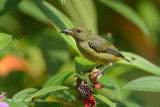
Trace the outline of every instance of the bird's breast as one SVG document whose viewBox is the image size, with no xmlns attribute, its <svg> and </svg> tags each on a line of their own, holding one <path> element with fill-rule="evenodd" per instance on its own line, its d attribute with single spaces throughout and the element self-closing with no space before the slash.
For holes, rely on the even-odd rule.
<svg viewBox="0 0 160 107">
<path fill-rule="evenodd" d="M 77 42 L 77 46 L 79 50 L 82 54 L 84 57 L 93 62 L 94 62 L 98 59 L 96 57 L 98 53 L 90 47 L 87 41 L 85 42 Z"/>
<path fill-rule="evenodd" d="M 89 60 L 98 64 L 102 64 L 106 65 L 111 62 L 114 62 L 118 60 L 115 56 L 115 55 L 110 54 L 106 53 L 100 53 L 96 51 L 92 48 L 89 46 L 88 41 L 84 41 L 86 42 L 76 42 L 77 44 L 77 46 L 82 55 Z"/>
</svg>

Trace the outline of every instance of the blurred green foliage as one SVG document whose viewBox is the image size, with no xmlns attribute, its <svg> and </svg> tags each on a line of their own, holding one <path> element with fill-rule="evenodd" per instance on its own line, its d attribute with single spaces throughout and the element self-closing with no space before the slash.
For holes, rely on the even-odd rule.
<svg viewBox="0 0 160 107">
<path fill-rule="evenodd" d="M 3 91 L 7 93 L 7 98 L 3 101 L 9 103 L 11 107 L 34 106 L 39 107 L 44 106 L 48 107 L 53 106 L 59 107 L 64 106 L 75 106 L 76 102 L 77 94 L 75 90 L 69 89 L 75 81 L 73 76 L 78 72 L 79 76 L 81 71 L 85 71 L 93 68 L 96 64 L 90 62 L 82 57 L 83 57 L 77 48 L 75 42 L 72 37 L 58 33 L 62 30 L 78 25 L 84 26 L 92 31 L 92 32 L 100 35 L 115 45 L 119 50 L 128 51 L 130 52 L 123 52 L 124 56 L 132 60 L 132 63 L 128 63 L 124 61 L 120 61 L 114 64 L 113 66 L 106 70 L 105 75 L 100 78 L 99 82 L 104 86 L 104 90 L 94 89 L 96 100 L 98 107 L 105 107 L 108 105 L 112 107 L 134 107 L 145 107 L 143 106 L 159 107 L 160 103 L 158 98 L 159 98 L 160 87 L 159 83 L 160 67 L 160 29 L 159 31 L 160 23 L 160 5 L 158 0 L 51 0 L 0 0 L 0 33 L 0 59 L 0 92 Z M 20 61 L 20 57 L 25 64 L 24 69 L 20 69 L 22 65 L 18 65 L 13 59 L 4 60 L 8 54 L 11 54 L 18 57 L 16 61 Z M 42 99 L 46 103 L 36 102 L 36 98 Z M 25 99 L 30 99 L 33 98 L 31 102 L 26 103 Z M 23 99 L 16 104 L 15 99 Z M 12 64 L 17 67 L 11 67 Z M 133 91 L 135 90 L 141 90 L 139 91 Z"/>
</svg>

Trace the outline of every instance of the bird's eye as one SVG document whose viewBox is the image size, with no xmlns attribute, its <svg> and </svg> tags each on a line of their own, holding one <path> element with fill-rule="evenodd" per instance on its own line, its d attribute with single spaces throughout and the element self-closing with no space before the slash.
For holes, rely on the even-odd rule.
<svg viewBox="0 0 160 107">
<path fill-rule="evenodd" d="M 82 31 L 79 29 L 78 28 L 77 33 L 80 33 Z"/>
</svg>

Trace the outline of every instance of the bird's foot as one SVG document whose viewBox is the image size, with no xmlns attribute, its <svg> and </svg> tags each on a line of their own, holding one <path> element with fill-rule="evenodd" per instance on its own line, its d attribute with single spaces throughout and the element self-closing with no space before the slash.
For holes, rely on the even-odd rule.
<svg viewBox="0 0 160 107">
<path fill-rule="evenodd" d="M 102 74 L 103 76 L 104 74 L 104 73 L 103 69 L 99 71 L 96 75 L 96 77 L 97 77 Z"/>
<path fill-rule="evenodd" d="M 99 71 L 96 75 L 97 78 L 101 73 L 103 75 L 104 74 L 104 70 L 111 66 L 112 64 L 113 63 L 109 63 L 108 65 Z"/>
</svg>

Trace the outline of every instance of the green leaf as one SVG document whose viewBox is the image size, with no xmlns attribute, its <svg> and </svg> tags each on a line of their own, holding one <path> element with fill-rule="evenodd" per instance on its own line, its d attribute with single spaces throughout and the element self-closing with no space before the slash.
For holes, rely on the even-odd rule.
<svg viewBox="0 0 160 107">
<path fill-rule="evenodd" d="M 73 92 L 78 90 L 60 90 L 62 91 L 58 91 L 56 92 L 51 94 L 50 96 L 52 96 L 54 98 L 61 100 L 61 101 L 72 102 L 72 103 L 75 102 L 76 99 L 74 95 L 72 94 L 76 92 Z M 53 98 L 53 100 L 54 100 L 54 99 Z"/>
<path fill-rule="evenodd" d="M 63 5 L 66 1 L 67 0 L 61 0 L 61 2 Z"/>
<path fill-rule="evenodd" d="M 51 20 L 53 24 L 56 28 L 58 30 L 63 30 L 68 28 L 73 27 L 73 25 L 71 21 L 62 13 L 50 4 L 44 1 L 40 0 L 33 0 L 40 10 Z"/>
<path fill-rule="evenodd" d="M 140 1 L 137 3 L 137 4 L 136 8 L 141 16 L 148 26 L 151 31 L 153 31 L 153 33 L 157 33 L 155 32 L 159 31 L 160 24 L 159 20 L 160 16 L 159 9 L 154 2 L 146 0 L 142 1 L 144 0 Z M 152 37 L 154 36 L 156 35 L 152 35 Z M 149 14 L 152 13 L 152 15 Z"/>
<path fill-rule="evenodd" d="M 159 40 L 158 37 L 159 35 L 158 34 L 160 26 L 160 20 L 159 22 L 160 16 L 159 9 L 157 5 L 152 1 L 148 0 L 142 0 L 138 2 L 137 2 L 136 6 L 136 10 L 138 11 L 140 15 L 146 23 L 147 24 L 152 36 L 151 39 L 152 40 L 148 39 L 151 41 L 155 44 L 158 45 Z M 152 15 L 150 14 L 151 12 L 152 14 Z"/>
<path fill-rule="evenodd" d="M 122 64 L 131 66 L 142 70 L 156 75 L 160 75 L 160 67 L 159 67 L 156 65 L 141 57 L 135 54 L 127 52 L 122 52 L 122 53 L 125 57 L 131 61 L 132 62 L 128 62 L 124 60 L 120 61 L 117 62 L 120 64 Z"/>
<path fill-rule="evenodd" d="M 114 99 L 112 98 L 119 99 L 121 98 L 121 94 L 119 86 L 115 83 L 117 82 L 115 82 L 111 79 L 108 77 L 104 75 L 97 81 L 103 86 L 105 87 L 101 90 L 98 91 L 105 96 L 109 96 L 107 97 Z"/>
<path fill-rule="evenodd" d="M 134 101 L 130 101 L 129 100 L 125 101 L 122 101 L 125 103 L 126 107 L 143 107 L 143 106 Z"/>
<path fill-rule="evenodd" d="M 18 33 L 23 26 L 21 22 L 15 17 L 11 14 L 6 14 L 1 17 L 0 18 L 0 27 L 1 31 L 5 31 L 10 32 L 13 34 L 17 34 L 20 35 Z"/>
<path fill-rule="evenodd" d="M 94 96 L 102 101 L 111 107 L 115 107 L 117 106 L 113 103 L 107 98 L 99 94 L 93 94 L 93 96 Z"/>
<path fill-rule="evenodd" d="M 87 71 L 93 69 L 96 65 L 96 63 L 94 63 L 84 58 L 81 57 L 77 57 L 76 56 L 75 61 L 76 72 L 80 74 L 82 71 Z"/>
<path fill-rule="evenodd" d="M 41 22 L 46 23 L 47 23 L 47 17 L 40 11 L 38 7 L 34 5 L 34 3 L 30 0 L 22 0 L 22 1 L 18 6 L 19 11 L 22 12 L 22 13 L 27 15 Z"/>
<path fill-rule="evenodd" d="M 21 99 L 22 101 L 20 102 L 27 102 L 28 97 L 36 91 L 38 90 L 34 88 L 29 88 L 24 90 L 23 90 L 19 92 L 12 97 L 12 101 L 13 100 Z"/>
<path fill-rule="evenodd" d="M 61 103 L 57 102 L 59 103 L 55 102 L 47 102 L 43 103 L 35 102 L 35 105 L 33 106 L 38 107 L 62 107 L 67 105 L 65 103 L 65 105 Z"/>
<path fill-rule="evenodd" d="M 73 27 L 73 25 L 71 21 L 62 13 L 54 7 L 48 3 L 44 1 L 40 0 L 33 0 L 35 3 L 44 14 L 50 19 L 53 24 L 53 25 L 57 30 L 59 32 L 62 30 L 67 29 Z M 67 42 L 72 49 L 77 53 L 77 55 L 81 56 L 80 52 L 79 51 L 76 46 L 74 39 L 70 36 L 66 36 L 65 34 L 61 34 L 63 39 Z"/>
<path fill-rule="evenodd" d="M 44 88 L 40 90 L 28 97 L 28 99 L 29 99 L 39 96 L 44 95 L 48 93 L 54 92 L 55 91 L 62 90 L 69 89 L 69 87 L 61 86 L 52 86 L 50 87 Z"/>
<path fill-rule="evenodd" d="M 59 70 L 63 65 L 64 64 L 70 60 L 70 56 L 68 55 L 70 55 L 69 50 L 67 46 L 65 41 L 64 41 L 62 37 L 61 39 L 60 33 L 59 33 L 56 31 L 52 29 L 46 29 L 43 31 L 42 32 L 39 37 L 39 47 L 40 47 L 43 54 L 44 59 L 46 64 L 47 73 L 49 77 L 50 77 L 58 72 Z"/>
<path fill-rule="evenodd" d="M 1 33 L 0 34 L 0 50 L 1 50 L 7 45 L 8 45 L 12 38 L 12 36 L 7 34 Z"/>
<path fill-rule="evenodd" d="M 94 34 L 95 33 L 99 32 L 98 31 L 97 26 L 97 16 L 96 7 L 93 0 L 67 0 L 65 4 L 64 6 L 63 4 L 64 10 L 67 14 L 68 12 L 68 14 L 73 21 L 76 25 L 85 26 L 87 28 L 92 30 Z"/>
<path fill-rule="evenodd" d="M 15 99 L 17 100 L 6 98 L 2 100 L 4 101 L 2 102 L 7 102 L 5 103 L 9 104 L 10 107 L 30 107 L 24 103 L 23 103 L 20 101 L 18 101 L 22 99 Z"/>
<path fill-rule="evenodd" d="M 136 12 L 129 7 L 130 6 L 125 5 L 122 3 L 118 1 L 114 0 L 97 0 L 99 1 L 107 6 L 111 8 L 126 18 L 131 21 L 136 25 L 143 31 L 146 36 L 149 36 L 149 32 L 144 22 L 143 21 Z"/>
<path fill-rule="evenodd" d="M 132 81 L 128 83 L 124 86 L 124 88 L 133 90 L 148 91 L 156 92 L 160 92 L 160 77 L 158 76 L 146 76 L 148 77 L 143 77 Z"/>
<path fill-rule="evenodd" d="M 6 13 L 13 8 L 18 4 L 20 4 L 18 3 L 22 0 L 7 0 L 4 5 L 4 7 L 1 11 L 0 9 L 0 16 L 1 16 Z M 0 3 L 1 3 L 1 2 L 0 1 Z"/>
<path fill-rule="evenodd" d="M 112 34 L 110 33 L 106 33 L 108 34 L 101 34 L 100 36 L 107 40 L 109 43 L 114 44 L 114 39 L 113 41 Z"/>
<path fill-rule="evenodd" d="M 47 81 L 43 86 L 43 88 L 49 87 L 52 86 L 56 86 L 61 85 L 64 80 L 74 72 L 72 71 L 68 71 L 64 72 L 61 72 L 57 74 L 56 74 Z"/>
</svg>

